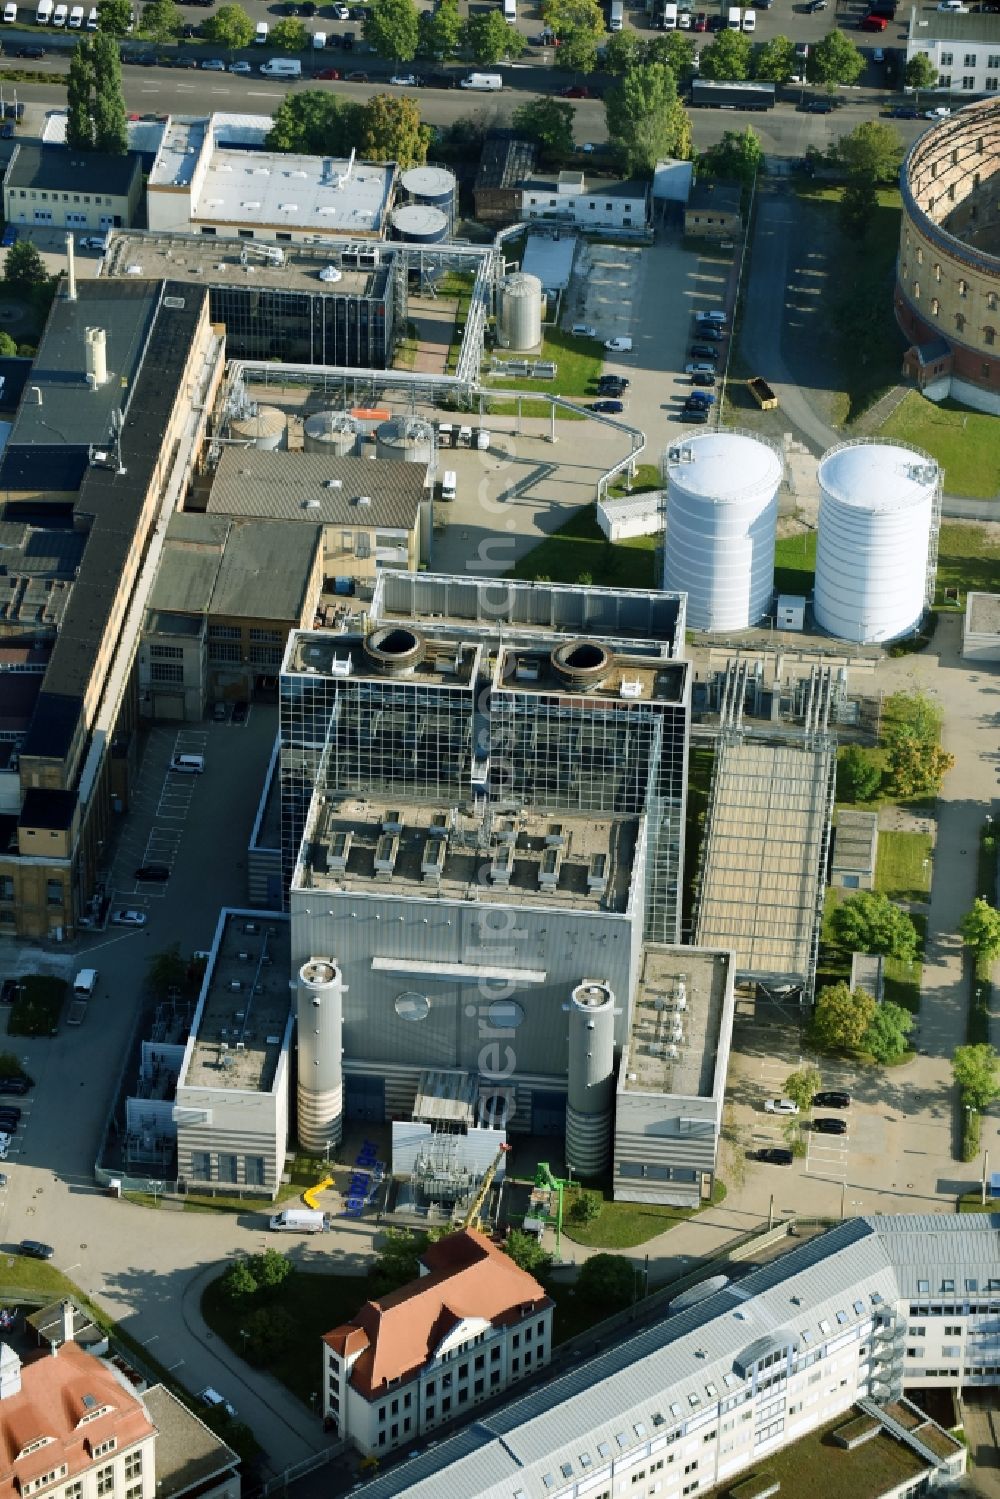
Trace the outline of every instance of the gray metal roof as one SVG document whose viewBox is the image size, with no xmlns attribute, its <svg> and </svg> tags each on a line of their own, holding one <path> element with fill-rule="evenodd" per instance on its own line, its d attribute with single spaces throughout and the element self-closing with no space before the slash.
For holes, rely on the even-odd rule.
<svg viewBox="0 0 1000 1499">
<path fill-rule="evenodd" d="M 991 1252 L 994 1272 L 999 1265 L 997 1242 L 1000 1219 L 916 1217 L 852 1219 L 805 1243 L 682 1311 L 673 1314 L 481 1418 L 461 1432 L 379 1477 L 362 1490 L 367 1499 L 403 1495 L 418 1499 L 539 1499 L 581 1480 L 607 1460 L 702 1415 L 708 1420 L 717 1402 L 744 1386 L 741 1370 L 767 1343 L 819 1344 L 871 1315 L 874 1306 L 900 1300 L 897 1259 L 904 1268 L 923 1252 L 923 1241 L 929 1236 L 942 1263 L 977 1262 Z"/>
<path fill-rule="evenodd" d="M 316 524 L 409 531 L 415 527 L 427 475 L 426 464 L 381 459 L 335 458 L 322 453 L 268 451 L 256 448 L 227 447 L 221 455 L 208 504 L 208 513 L 300 521 Z M 358 504 L 361 497 L 368 497 L 369 504 Z"/>
<path fill-rule="evenodd" d="M 85 192 L 109 196 L 128 197 L 141 170 L 141 158 L 137 152 L 120 155 L 19 144 L 11 159 L 5 178 L 5 186 L 12 188 Z"/>
<path fill-rule="evenodd" d="M 919 30 L 914 29 L 911 38 L 914 44 L 921 48 L 937 40 L 990 44 L 1000 41 L 1000 14 L 970 14 L 939 12 L 933 7 L 929 8 L 923 7 L 920 11 Z"/>
<path fill-rule="evenodd" d="M 294 526 L 278 521 L 234 519 L 184 512 L 172 518 L 150 601 L 150 610 L 300 622 L 306 587 L 322 528 L 314 519 L 312 526 Z"/>
<path fill-rule="evenodd" d="M 953 1293 L 962 1300 L 969 1292 L 1000 1289 L 1000 1214 L 963 1214 L 957 1222 L 939 1215 L 888 1216 L 872 1219 L 895 1269 L 901 1300 L 946 1299 Z"/>
</svg>

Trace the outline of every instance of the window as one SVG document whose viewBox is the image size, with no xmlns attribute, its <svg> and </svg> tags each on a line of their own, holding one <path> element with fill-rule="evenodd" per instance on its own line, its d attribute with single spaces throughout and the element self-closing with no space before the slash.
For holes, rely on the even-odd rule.
<svg viewBox="0 0 1000 1499">
<path fill-rule="evenodd" d="M 241 631 L 239 627 L 235 626 L 216 624 L 210 624 L 208 632 L 209 640 L 240 640 L 241 636 Z"/>
<path fill-rule="evenodd" d="M 244 1178 L 246 1185 L 264 1186 L 265 1182 L 265 1159 L 261 1156 L 245 1156 L 244 1161 Z"/>
<path fill-rule="evenodd" d="M 15 896 L 14 881 L 12 876 L 2 876 L 0 879 L 0 901 L 13 901 Z"/>
<path fill-rule="evenodd" d="M 96 1479 L 96 1492 L 98 1496 L 110 1494 L 114 1487 L 114 1468 L 113 1464 L 104 1467 L 98 1471 Z"/>
<path fill-rule="evenodd" d="M 67 1485 L 64 1491 L 64 1499 L 82 1499 L 83 1491 L 83 1484 L 81 1480 L 77 1480 Z"/>
<path fill-rule="evenodd" d="M 131 1481 L 141 1476 L 142 1472 L 142 1450 L 127 1454 L 125 1459 L 124 1470 L 124 1476 L 126 1481 Z"/>
<path fill-rule="evenodd" d="M 977 64 L 977 53 L 965 53 L 963 65 L 968 68 L 969 67 L 975 68 Z M 958 154 L 957 149 L 952 152 L 952 158 L 953 164 L 957 164 Z"/>
<path fill-rule="evenodd" d="M 941 1351 L 943 1357 L 947 1359 L 956 1360 L 961 1358 L 961 1345 L 943 1345 Z"/>
<path fill-rule="evenodd" d="M 988 54 L 987 61 L 987 67 L 990 69 L 1000 69 L 1000 54 Z M 980 140 L 979 145 L 980 153 L 982 150 L 982 140 Z"/>
<path fill-rule="evenodd" d="M 249 632 L 249 637 L 252 642 L 266 643 L 281 643 L 281 632 L 277 630 L 258 628 L 251 628 Z"/>
<path fill-rule="evenodd" d="M 60 907 L 63 903 L 63 888 L 60 881 L 49 879 L 46 886 L 47 892 L 47 904 L 51 907 Z"/>
<path fill-rule="evenodd" d="M 920 300 L 920 285 L 919 281 L 914 281 L 913 286 L 913 291 L 914 299 L 918 301 Z"/>
<path fill-rule="evenodd" d="M 132 1486 L 126 1489 L 125 1499 L 142 1499 L 143 1487 L 141 1483 Z"/>
<path fill-rule="evenodd" d="M 955 315 L 955 322 L 956 332 L 961 333 L 965 330 L 967 320 L 964 314 L 959 313 Z"/>
<path fill-rule="evenodd" d="M 228 643 L 216 641 L 209 641 L 209 652 L 211 661 L 216 664 L 240 664 L 242 660 L 242 646 L 238 643 Z"/>
<path fill-rule="evenodd" d="M 936 282 L 940 283 L 942 274 L 940 263 L 935 263 L 933 269 L 934 277 Z"/>
<path fill-rule="evenodd" d="M 184 668 L 182 664 L 173 662 L 152 662 L 151 667 L 151 682 L 156 683 L 182 684 L 184 679 Z"/>
<path fill-rule="evenodd" d="M 191 1174 L 195 1179 L 207 1181 L 211 1179 L 211 1160 L 210 1153 L 206 1151 L 192 1151 L 191 1158 Z"/>
<path fill-rule="evenodd" d="M 954 1293 L 955 1287 L 955 1283 L 953 1279 L 944 1279 L 942 1282 L 942 1293 Z M 965 283 L 960 283 L 961 285 Z"/>
<path fill-rule="evenodd" d="M 152 658 L 169 659 L 182 659 L 184 654 L 182 647 L 153 643 L 150 647 L 150 653 Z"/>
<path fill-rule="evenodd" d="M 697 1470 L 699 1465 L 697 1460 L 695 1460 L 685 1465 L 684 1470 L 685 1476 Z"/>
<path fill-rule="evenodd" d="M 985 80 L 985 92 L 994 92 L 997 90 L 998 80 L 996 76 L 987 76 Z"/>
<path fill-rule="evenodd" d="M 951 51 L 947 52 L 942 52 L 940 55 L 940 65 L 944 67 L 953 65 L 954 55 Z"/>
<path fill-rule="evenodd" d="M 233 1183 L 238 1183 L 238 1171 L 237 1167 L 238 1159 L 236 1154 L 220 1153 L 218 1157 L 218 1181 Z"/>
<path fill-rule="evenodd" d="M 961 1323 L 957 1325 L 945 1325 L 944 1330 L 944 1336 L 952 1336 L 961 1337 L 962 1333 L 962 1328 Z"/>
<path fill-rule="evenodd" d="M 938 79 L 938 87 L 950 88 L 951 84 L 951 74 L 940 73 Z"/>
</svg>

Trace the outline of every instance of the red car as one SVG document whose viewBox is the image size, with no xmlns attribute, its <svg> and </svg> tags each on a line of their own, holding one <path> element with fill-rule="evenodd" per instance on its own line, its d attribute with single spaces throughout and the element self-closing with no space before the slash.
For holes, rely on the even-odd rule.
<svg viewBox="0 0 1000 1499">
<path fill-rule="evenodd" d="M 561 97 L 568 99 L 589 99 L 591 96 L 589 90 L 585 87 L 577 85 L 578 86 L 571 86 L 561 91 Z"/>
<path fill-rule="evenodd" d="M 864 31 L 880 33 L 886 31 L 888 23 L 885 17 L 872 15 L 866 15 L 859 23 L 859 29 Z"/>
<path fill-rule="evenodd" d="M 706 32 L 708 21 L 707 13 L 702 12 L 697 14 L 694 20 L 692 29 L 696 32 Z"/>
<path fill-rule="evenodd" d="M 314 75 L 317 80 L 328 81 L 336 81 L 341 79 L 341 74 L 339 70 L 332 68 L 328 68 L 319 71 Z"/>
</svg>

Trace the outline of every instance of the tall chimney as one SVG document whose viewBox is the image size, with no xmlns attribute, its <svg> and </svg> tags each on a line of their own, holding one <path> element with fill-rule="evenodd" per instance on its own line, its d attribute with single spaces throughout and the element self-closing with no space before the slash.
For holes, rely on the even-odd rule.
<svg viewBox="0 0 1000 1499">
<path fill-rule="evenodd" d="M 75 268 L 74 243 L 73 234 L 69 231 L 66 235 L 67 277 L 66 297 L 70 301 L 76 301 L 77 295 Z"/>
<path fill-rule="evenodd" d="M 104 328 L 88 327 L 85 331 L 86 359 L 86 373 L 88 382 L 94 389 L 101 386 L 107 381 L 106 334 Z"/>
<path fill-rule="evenodd" d="M 75 1322 L 75 1311 L 72 1301 L 66 1299 L 61 1303 L 62 1325 L 62 1340 L 64 1344 L 74 1342 Z"/>
</svg>

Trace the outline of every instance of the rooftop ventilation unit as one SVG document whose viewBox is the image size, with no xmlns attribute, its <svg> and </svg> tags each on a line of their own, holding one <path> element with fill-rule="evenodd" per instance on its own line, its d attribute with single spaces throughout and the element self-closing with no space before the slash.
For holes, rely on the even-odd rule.
<svg viewBox="0 0 1000 1499">
<path fill-rule="evenodd" d="M 642 693 L 642 684 L 641 680 L 636 679 L 634 680 L 622 680 L 620 688 L 620 694 L 623 699 L 637 699 L 641 697 Z"/>
<path fill-rule="evenodd" d="M 377 880 L 386 881 L 391 880 L 394 872 L 399 849 L 399 836 L 383 833 L 377 841 L 374 859 L 375 876 Z"/>
<path fill-rule="evenodd" d="M 338 478 L 327 478 L 322 481 L 322 487 L 328 489 L 341 489 L 343 486 L 343 481 Z"/>
<path fill-rule="evenodd" d="M 353 839 L 353 834 L 350 830 L 345 832 L 337 832 L 331 839 L 328 852 L 328 867 L 330 871 L 342 873 L 346 872 L 348 859 Z"/>
<path fill-rule="evenodd" d="M 566 840 L 564 829 L 562 824 L 552 823 L 549 827 L 545 835 L 545 843 L 547 847 L 561 847 L 565 846 Z"/>
<path fill-rule="evenodd" d="M 602 851 L 594 853 L 591 857 L 588 870 L 587 879 L 588 890 L 594 894 L 602 894 L 606 891 L 608 879 L 608 854 Z"/>
<path fill-rule="evenodd" d="M 402 833 L 404 824 L 402 814 L 398 809 L 389 809 L 384 815 L 381 826 L 383 832 L 398 835 Z"/>
<path fill-rule="evenodd" d="M 346 658 L 334 656 L 330 663 L 330 674 L 335 677 L 346 677 L 352 674 L 352 660 L 349 654 Z"/>
<path fill-rule="evenodd" d="M 516 665 L 515 680 L 530 682 L 537 682 L 540 678 L 540 663 L 534 659 L 523 659 L 519 658 Z"/>
<path fill-rule="evenodd" d="M 547 847 L 543 852 L 538 869 L 538 884 L 543 890 L 552 891 L 557 888 L 562 859 L 562 850 L 557 847 Z"/>
<path fill-rule="evenodd" d="M 361 495 L 356 498 L 355 503 L 356 505 L 361 507 L 370 506 L 372 502 L 371 497 L 367 495 Z"/>
<path fill-rule="evenodd" d="M 425 881 L 430 884 L 440 884 L 443 873 L 447 849 L 447 837 L 429 837 L 425 840 L 421 862 L 421 873 Z"/>
<path fill-rule="evenodd" d="M 495 851 L 490 867 L 490 877 L 493 884 L 499 887 L 505 888 L 509 887 L 513 871 L 514 855 L 514 847 L 513 842 L 502 846 Z"/>
</svg>

